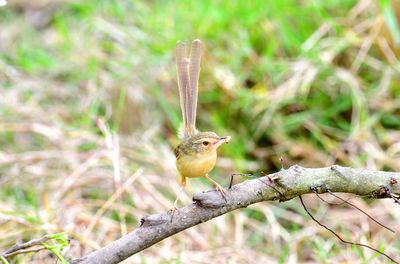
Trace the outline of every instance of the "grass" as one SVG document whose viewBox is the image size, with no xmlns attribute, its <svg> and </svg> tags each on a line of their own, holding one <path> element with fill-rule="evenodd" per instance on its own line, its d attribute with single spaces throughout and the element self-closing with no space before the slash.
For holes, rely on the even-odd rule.
<svg viewBox="0 0 400 264">
<path fill-rule="evenodd" d="M 0 8 L 0 85 L 2 93 L 0 102 L 0 248 L 5 249 L 17 242 L 52 233 L 67 231 L 72 241 L 60 254 L 71 258 L 85 254 L 134 229 L 142 215 L 168 210 L 179 188 L 172 149 L 178 142 L 176 132 L 180 125 L 180 112 L 173 52 L 176 41 L 200 38 L 204 44 L 200 89 L 198 128 L 232 136 L 232 143 L 221 148 L 219 163 L 211 176 L 225 185 L 231 172 L 251 173 L 272 172 L 280 169 L 279 157 L 284 157 L 285 167 L 296 163 L 316 168 L 333 164 L 399 171 L 400 92 L 397 0 L 389 1 L 342 0 L 338 1 L 264 1 L 89 1 L 70 1 L 40 2 L 19 1 Z M 274 203 L 262 204 L 224 216 L 181 233 L 133 257 L 135 263 L 176 263 L 319 262 L 323 263 L 344 261 L 366 263 L 379 263 L 385 261 L 368 250 L 344 246 L 310 220 L 295 200 L 281 204 Z M 313 195 L 305 199 L 316 216 L 331 227 L 344 232 L 347 238 L 380 247 L 394 256 L 399 254 L 399 241 L 350 208 L 320 204 Z M 386 224 L 396 229 L 399 215 L 390 201 L 370 201 L 353 198 L 354 202 Z M 17 257 L 15 263 L 50 263 L 54 260 L 48 252 Z M 188 204 L 192 193 L 211 188 L 206 181 L 192 180 L 183 201 Z M 115 196 L 117 189 L 124 191 Z"/>
</svg>

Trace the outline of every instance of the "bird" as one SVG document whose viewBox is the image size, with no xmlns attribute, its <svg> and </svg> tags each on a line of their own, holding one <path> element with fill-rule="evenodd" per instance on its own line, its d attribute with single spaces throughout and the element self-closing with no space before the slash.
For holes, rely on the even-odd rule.
<svg viewBox="0 0 400 264">
<path fill-rule="evenodd" d="M 179 41 L 176 45 L 176 58 L 177 74 L 180 102 L 183 120 L 183 125 L 180 133 L 182 140 L 180 144 L 173 150 L 176 158 L 176 167 L 180 175 L 181 188 L 177 196 L 172 209 L 170 211 L 175 212 L 177 209 L 177 204 L 180 196 L 186 186 L 186 178 L 197 178 L 204 177 L 213 183 L 225 200 L 226 198 L 226 193 L 222 186 L 217 182 L 209 177 L 209 173 L 215 166 L 217 159 L 217 150 L 221 145 L 230 141 L 231 136 L 220 136 L 213 132 L 201 132 L 196 129 L 196 118 L 198 91 L 198 83 L 200 71 L 201 51 L 201 42 L 198 38 L 192 41 L 189 57 L 187 57 L 186 46 L 183 42 Z"/>
</svg>

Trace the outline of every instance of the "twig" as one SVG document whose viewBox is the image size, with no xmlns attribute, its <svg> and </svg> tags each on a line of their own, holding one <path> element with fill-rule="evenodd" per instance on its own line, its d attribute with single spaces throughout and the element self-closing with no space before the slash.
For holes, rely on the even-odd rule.
<svg viewBox="0 0 400 264">
<path fill-rule="evenodd" d="M 46 249 L 46 247 L 42 245 L 49 240 L 53 238 L 52 235 L 46 235 L 42 237 L 37 239 L 33 239 L 29 241 L 22 244 L 17 244 L 0 255 L 1 259 L 3 259 L 3 263 L 4 259 L 15 256 L 16 255 L 30 253 L 38 252 L 42 250 Z"/>
<path fill-rule="evenodd" d="M 3 257 L 7 258 L 12 257 L 16 255 L 30 253 L 35 253 L 45 249 L 48 249 L 44 246 L 39 246 L 39 247 L 28 249 L 23 249 L 10 253 L 2 255 Z"/>
<path fill-rule="evenodd" d="M 251 174 L 246 174 L 238 173 L 234 173 L 232 174 L 231 175 L 230 182 L 228 188 L 229 189 L 231 189 L 233 184 L 233 180 L 235 176 L 244 176 L 249 178 L 251 178 L 249 177 L 254 178 L 258 176 L 254 176 Z"/>
<path fill-rule="evenodd" d="M 328 190 L 328 193 L 333 196 L 342 201 L 343 202 L 337 203 L 335 203 L 329 202 L 323 199 L 318 193 L 316 189 L 317 188 L 312 188 L 313 191 L 317 196 L 320 200 L 330 205 L 338 205 L 347 204 L 351 206 L 364 214 L 369 218 L 375 222 L 379 225 L 388 230 L 394 233 L 396 232 L 392 229 L 384 225 L 375 219 L 367 213 L 360 208 L 353 204 L 349 202 L 350 198 L 346 200 L 345 200 L 339 196 L 333 193 Z"/>
<path fill-rule="evenodd" d="M 365 247 L 382 255 L 386 257 L 392 261 L 393 262 L 398 264 L 399 262 L 396 261 L 388 255 L 383 252 L 368 245 L 360 243 L 354 242 L 349 241 L 345 240 L 329 227 L 323 224 L 315 218 L 314 217 L 308 210 L 305 205 L 301 196 L 300 194 L 299 197 L 299 198 L 302 205 L 304 209 L 311 218 L 314 221 L 319 225 L 321 226 L 330 232 L 339 239 L 342 243 L 358 246 Z"/>
<path fill-rule="evenodd" d="M 395 233 L 396 232 L 392 229 L 384 225 L 375 219 L 367 213 L 360 208 L 353 204 L 345 200 L 339 196 L 335 194 L 328 190 L 328 193 L 333 196 L 340 200 L 344 203 L 345 203 L 361 212 L 373 221 L 382 227 L 392 232 L 393 233 Z"/>
<path fill-rule="evenodd" d="M 318 193 L 319 192 L 314 191 L 314 195 L 315 193 L 317 197 L 323 202 L 328 204 L 329 205 L 340 205 L 345 204 L 345 202 L 335 203 L 326 201 L 326 200 L 321 197 Z M 350 198 L 348 199 L 347 200 L 347 201 L 351 199 Z"/>
<path fill-rule="evenodd" d="M 42 237 L 37 239 L 33 239 L 27 242 L 21 244 L 17 244 L 15 245 L 11 248 L 5 251 L 2 255 L 3 256 L 9 255 L 11 253 L 21 250 L 29 248 L 34 246 L 41 245 L 45 242 L 51 239 L 51 237 L 50 235 L 46 235 Z"/>
<path fill-rule="evenodd" d="M 67 263 L 65 259 L 60 255 L 60 250 L 69 245 L 69 241 L 68 237 L 64 231 L 60 233 L 52 234 L 47 234 L 42 237 L 37 239 L 33 239 L 27 242 L 21 244 L 17 244 L 12 247 L 4 252 L 5 253 L 0 254 L 0 261 L 5 264 L 8 263 L 6 258 L 21 254 L 36 252 L 46 249 L 53 253 L 62 263 Z M 46 242 L 53 239 L 57 243 L 49 244 Z"/>
<path fill-rule="evenodd" d="M 262 180 L 263 179 L 258 178 L 258 180 L 262 182 L 264 184 L 273 189 L 278 193 L 280 197 L 279 196 L 279 200 L 288 200 L 283 193 L 279 191 L 276 187 L 269 183 Z M 266 176 L 269 182 L 273 182 L 273 178 L 272 180 L 267 174 Z"/>
</svg>

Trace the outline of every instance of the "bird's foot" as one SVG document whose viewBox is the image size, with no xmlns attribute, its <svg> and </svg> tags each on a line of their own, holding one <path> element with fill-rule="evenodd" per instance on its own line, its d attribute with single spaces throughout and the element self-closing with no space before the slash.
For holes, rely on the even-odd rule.
<svg viewBox="0 0 400 264">
<path fill-rule="evenodd" d="M 218 184 L 216 184 L 216 188 L 218 192 L 219 191 L 221 195 L 224 199 L 226 201 L 227 201 L 226 196 L 227 196 L 226 192 L 222 186 Z"/>
</svg>

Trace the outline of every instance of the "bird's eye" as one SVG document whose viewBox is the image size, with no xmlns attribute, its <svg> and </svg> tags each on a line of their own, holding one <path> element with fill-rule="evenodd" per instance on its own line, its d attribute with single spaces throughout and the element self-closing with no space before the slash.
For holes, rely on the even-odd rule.
<svg viewBox="0 0 400 264">
<path fill-rule="evenodd" d="M 202 144 L 205 146 L 208 146 L 209 144 L 209 142 L 208 141 L 204 141 Z"/>
</svg>

